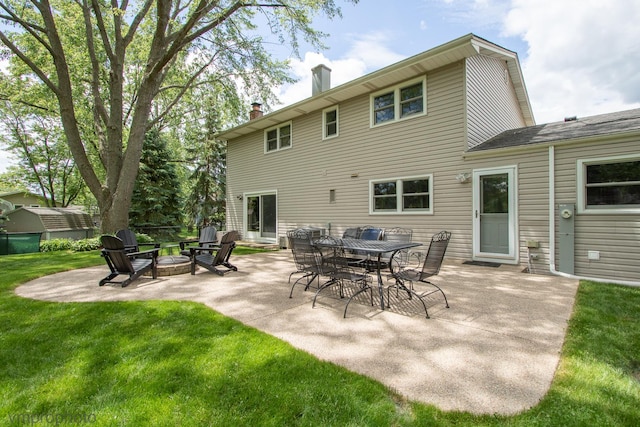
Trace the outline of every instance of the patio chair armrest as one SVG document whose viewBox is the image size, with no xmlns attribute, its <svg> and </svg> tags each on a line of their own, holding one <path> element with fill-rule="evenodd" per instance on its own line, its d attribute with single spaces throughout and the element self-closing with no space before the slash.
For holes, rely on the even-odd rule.
<svg viewBox="0 0 640 427">
<path fill-rule="evenodd" d="M 199 247 L 189 247 L 189 249 L 191 253 L 191 255 L 193 255 L 197 252 L 207 251 L 208 252 L 214 252 L 220 249 L 220 246 L 205 247 L 201 247 L 197 246 Z"/>
<path fill-rule="evenodd" d="M 127 256 L 132 258 L 139 257 L 146 255 L 152 255 L 155 259 L 158 255 L 160 250 L 160 248 L 156 248 L 148 250 L 135 252 L 133 252 L 127 253 Z"/>
<path fill-rule="evenodd" d="M 161 243 L 154 242 L 150 242 L 148 243 L 138 243 L 139 248 L 140 247 L 145 246 L 153 246 L 154 249 L 159 248 L 161 247 Z"/>
<path fill-rule="evenodd" d="M 198 243 L 199 242 L 198 239 L 189 239 L 181 241 L 177 244 L 179 244 L 180 250 L 184 250 L 186 246 L 190 245 L 194 243 Z"/>
</svg>

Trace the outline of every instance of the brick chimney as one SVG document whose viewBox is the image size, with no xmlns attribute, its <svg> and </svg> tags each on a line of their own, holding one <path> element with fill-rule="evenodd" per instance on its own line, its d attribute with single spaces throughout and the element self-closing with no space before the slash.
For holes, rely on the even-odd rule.
<svg viewBox="0 0 640 427">
<path fill-rule="evenodd" d="M 324 65 L 320 64 L 312 69 L 312 97 L 320 93 L 330 89 L 330 81 L 331 69 Z"/>
<path fill-rule="evenodd" d="M 252 103 L 252 109 L 250 112 L 250 120 L 258 119 L 259 118 L 263 116 L 263 112 L 261 110 L 261 105 L 263 104 L 257 103 Z"/>
</svg>

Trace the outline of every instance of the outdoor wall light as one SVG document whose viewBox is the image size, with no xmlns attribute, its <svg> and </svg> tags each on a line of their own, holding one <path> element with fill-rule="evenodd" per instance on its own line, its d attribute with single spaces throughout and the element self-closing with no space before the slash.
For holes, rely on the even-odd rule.
<svg viewBox="0 0 640 427">
<path fill-rule="evenodd" d="M 244 200 L 243 199 L 243 195 L 241 194 L 237 196 L 237 199 L 240 201 Z"/>
<path fill-rule="evenodd" d="M 456 175 L 456 179 L 461 183 L 467 183 L 471 181 L 471 174 L 467 172 L 463 172 Z"/>
</svg>

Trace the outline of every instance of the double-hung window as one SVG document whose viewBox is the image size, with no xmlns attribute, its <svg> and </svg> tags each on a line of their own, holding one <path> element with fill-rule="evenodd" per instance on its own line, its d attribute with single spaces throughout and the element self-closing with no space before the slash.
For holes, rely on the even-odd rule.
<svg viewBox="0 0 640 427">
<path fill-rule="evenodd" d="M 292 141 L 291 122 L 284 124 L 265 130 L 265 152 L 271 152 L 289 148 L 291 147 Z"/>
<path fill-rule="evenodd" d="M 584 213 L 640 213 L 640 156 L 631 156 L 615 157 L 578 161 L 578 211 Z"/>
<path fill-rule="evenodd" d="M 431 214 L 433 203 L 433 176 L 431 174 L 423 176 L 398 178 L 370 181 L 370 214 Z"/>
<path fill-rule="evenodd" d="M 339 133 L 339 111 L 338 106 L 334 106 L 323 110 L 323 139 L 327 139 L 337 137 Z"/>
<path fill-rule="evenodd" d="M 426 114 L 426 78 L 423 77 L 418 79 L 409 81 L 395 87 L 371 94 L 371 125 L 375 126 Z"/>
</svg>

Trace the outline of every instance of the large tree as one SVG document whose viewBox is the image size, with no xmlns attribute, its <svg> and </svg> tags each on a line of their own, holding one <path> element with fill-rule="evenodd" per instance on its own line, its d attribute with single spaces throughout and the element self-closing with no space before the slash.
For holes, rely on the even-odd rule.
<svg viewBox="0 0 640 427">
<path fill-rule="evenodd" d="M 7 181 L 15 181 L 14 189 L 25 188 L 41 194 L 49 206 L 68 206 L 76 201 L 83 192 L 85 186 L 71 157 L 60 122 L 57 117 L 49 111 L 45 111 L 22 104 L 12 104 L 7 101 L 0 101 L 0 122 L 4 131 L 1 135 L 6 147 L 15 154 L 18 160 L 18 166 L 11 166 L 6 175 L 14 174 L 15 180 L 2 174 Z"/>
<path fill-rule="evenodd" d="M 271 59 L 255 26 L 258 21 L 283 43 L 288 42 L 296 50 L 300 36 L 313 45 L 320 46 L 322 35 L 311 27 L 312 16 L 322 12 L 331 18 L 340 13 L 333 0 L 183 0 L 1 0 L 0 5 L 0 40 L 22 66 L 23 78 L 42 82 L 58 101 L 60 117 L 69 147 L 79 171 L 98 203 L 104 233 L 126 227 L 145 134 L 167 116 L 171 110 L 191 88 L 213 81 L 227 87 L 243 87 L 249 95 L 270 102 L 273 85 L 287 80 L 285 63 Z"/>
</svg>

